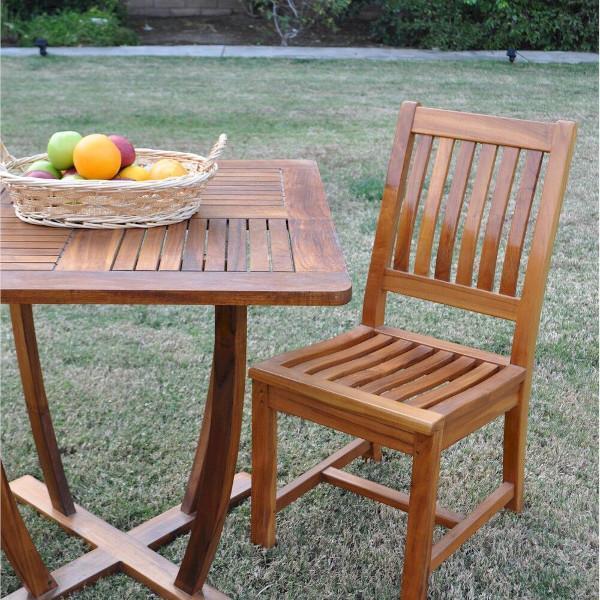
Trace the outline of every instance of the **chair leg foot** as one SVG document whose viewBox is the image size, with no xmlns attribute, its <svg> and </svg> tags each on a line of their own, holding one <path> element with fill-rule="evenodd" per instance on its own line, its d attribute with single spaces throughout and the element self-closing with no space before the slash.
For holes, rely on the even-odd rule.
<svg viewBox="0 0 600 600">
<path fill-rule="evenodd" d="M 262 383 L 254 381 L 252 389 L 252 483 L 251 506 L 251 539 L 252 543 L 268 548 L 274 546 L 276 541 L 276 494 L 277 472 L 277 447 L 276 443 L 277 429 L 277 413 L 268 405 L 268 386 Z"/>
<path fill-rule="evenodd" d="M 437 490 L 441 450 L 441 432 L 437 431 L 431 436 L 418 436 L 415 441 L 408 519 L 408 526 L 403 571 L 401 599 L 406 600 L 425 600 L 427 595 L 435 517 Z"/>
<path fill-rule="evenodd" d="M 505 414 L 504 435 L 503 474 L 503 481 L 514 485 L 514 497 L 505 507 L 515 512 L 522 512 L 524 503 L 524 489 L 526 442 L 528 411 L 528 403 L 522 397 L 520 402 L 513 408 Z"/>
</svg>

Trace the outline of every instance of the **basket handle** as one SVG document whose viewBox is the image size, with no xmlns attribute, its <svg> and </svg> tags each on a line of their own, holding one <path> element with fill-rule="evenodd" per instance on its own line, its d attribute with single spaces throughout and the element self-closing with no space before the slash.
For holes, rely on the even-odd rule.
<svg viewBox="0 0 600 600">
<path fill-rule="evenodd" d="M 227 141 L 227 135 L 223 133 L 219 137 L 217 141 L 213 146 L 210 151 L 206 159 L 206 165 L 212 165 L 215 161 L 223 152 L 225 148 Z"/>
<path fill-rule="evenodd" d="M 0 163 L 2 166 L 6 163 L 15 160 L 15 157 L 12 155 L 10 153 L 3 142 L 1 138 L 0 139 Z"/>
</svg>

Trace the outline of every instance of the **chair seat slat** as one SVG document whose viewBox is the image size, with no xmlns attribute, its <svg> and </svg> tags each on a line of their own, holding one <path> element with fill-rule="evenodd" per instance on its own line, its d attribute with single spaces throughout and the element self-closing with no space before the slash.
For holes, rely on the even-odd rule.
<svg viewBox="0 0 600 600">
<path fill-rule="evenodd" d="M 467 357 L 459 357 L 451 362 L 415 380 L 398 387 L 392 388 L 381 395 L 395 400 L 402 401 L 423 393 L 446 382 L 457 378 L 468 372 L 477 364 L 477 360 Z"/>
<path fill-rule="evenodd" d="M 359 343 L 348 348 L 329 355 L 323 356 L 298 365 L 299 369 L 308 374 L 313 374 L 348 361 L 368 354 L 374 351 L 393 343 L 393 338 L 382 334 L 378 334 L 367 340 Z"/>
<path fill-rule="evenodd" d="M 406 352 L 415 345 L 405 340 L 396 340 L 367 355 L 344 362 L 319 372 L 319 376 L 331 380 L 337 380 L 353 373 L 367 369 L 380 363 L 383 361 L 392 359 Z"/>
<path fill-rule="evenodd" d="M 368 384 L 360 387 L 365 391 L 378 395 L 382 394 L 388 390 L 427 374 L 443 366 L 452 360 L 455 355 L 451 352 L 425 347 L 419 347 L 422 355 L 422 360 L 416 361 L 392 372 L 385 376 L 372 381 Z"/>
<path fill-rule="evenodd" d="M 372 337 L 377 334 L 371 328 L 364 326 L 360 326 L 350 331 L 341 334 L 333 338 L 303 348 L 297 349 L 279 356 L 279 360 L 284 367 L 292 367 L 332 353 L 349 347 L 359 343 Z"/>
<path fill-rule="evenodd" d="M 499 370 L 498 365 L 487 363 L 483 363 L 465 374 L 437 388 L 413 398 L 408 399 L 403 403 L 422 408 L 430 408 L 443 400 L 470 388 L 474 385 L 486 379 Z"/>
<path fill-rule="evenodd" d="M 336 383 L 347 385 L 350 387 L 363 387 L 366 391 L 372 383 L 384 377 L 401 369 L 405 369 L 431 355 L 434 351 L 432 348 L 419 345 L 393 358 L 382 361 L 375 365 L 368 368 L 341 378 L 337 379 Z"/>
</svg>

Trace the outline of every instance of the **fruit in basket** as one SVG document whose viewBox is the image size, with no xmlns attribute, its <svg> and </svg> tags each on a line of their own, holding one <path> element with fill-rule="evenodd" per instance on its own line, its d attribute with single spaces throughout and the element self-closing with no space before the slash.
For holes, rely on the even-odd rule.
<svg viewBox="0 0 600 600">
<path fill-rule="evenodd" d="M 27 174 L 29 173 L 39 171 L 43 171 L 49 173 L 53 179 L 60 179 L 61 175 L 59 171 L 52 165 L 52 163 L 46 160 L 38 160 L 29 165 L 28 170 L 25 176 L 32 176 Z"/>
<path fill-rule="evenodd" d="M 149 179 L 156 180 L 186 175 L 188 170 L 178 161 L 173 159 L 160 159 L 150 168 Z"/>
<path fill-rule="evenodd" d="M 55 168 L 60 170 L 67 169 L 73 166 L 73 156 L 74 148 L 82 138 L 80 133 L 73 131 L 61 131 L 55 133 L 51 136 L 47 146 L 47 152 L 49 160 Z"/>
<path fill-rule="evenodd" d="M 112 179 L 119 171 L 121 164 L 121 154 L 116 144 L 105 135 L 101 134 L 92 134 L 82 138 L 75 147 L 73 155 L 75 168 L 80 175 L 87 179 Z"/>
<path fill-rule="evenodd" d="M 121 155 L 121 163 L 120 167 L 122 169 L 134 163 L 136 156 L 135 150 L 133 145 L 128 139 L 123 136 L 117 135 L 108 135 L 109 139 L 117 146 Z"/>
<path fill-rule="evenodd" d="M 43 170 L 31 170 L 33 171 L 29 171 L 24 175 L 27 177 L 32 177 L 46 179 L 57 179 L 53 174 L 47 171 Z"/>
<path fill-rule="evenodd" d="M 115 178 L 116 179 L 121 179 L 137 181 L 144 181 L 149 179 L 150 175 L 148 171 L 143 167 L 138 165 L 133 164 L 126 167 L 119 172 Z"/>
<path fill-rule="evenodd" d="M 75 168 L 69 168 L 63 172 L 62 180 L 85 180 L 82 176 L 78 174 Z"/>
</svg>

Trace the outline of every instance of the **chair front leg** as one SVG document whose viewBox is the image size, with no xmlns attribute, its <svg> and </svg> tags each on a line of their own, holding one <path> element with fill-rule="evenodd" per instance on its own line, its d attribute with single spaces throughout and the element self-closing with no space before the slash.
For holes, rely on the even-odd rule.
<svg viewBox="0 0 600 600">
<path fill-rule="evenodd" d="M 251 505 L 251 539 L 252 543 L 268 548 L 274 546 L 276 541 L 276 494 L 277 472 L 277 412 L 270 407 L 268 401 L 269 387 L 264 383 L 253 381 L 252 388 L 252 482 Z"/>
<path fill-rule="evenodd" d="M 434 524 L 441 449 L 441 431 L 437 431 L 431 436 L 418 435 L 415 439 L 408 517 L 408 527 L 405 551 L 401 596 L 402 600 L 426 600 L 427 594 L 433 536 Z"/>
<path fill-rule="evenodd" d="M 517 512 L 523 511 L 524 495 L 525 461 L 527 435 L 529 386 L 523 386 L 520 391 L 518 404 L 505 414 L 503 452 L 503 481 L 514 484 L 514 497 L 506 506 L 507 509 Z"/>
</svg>

